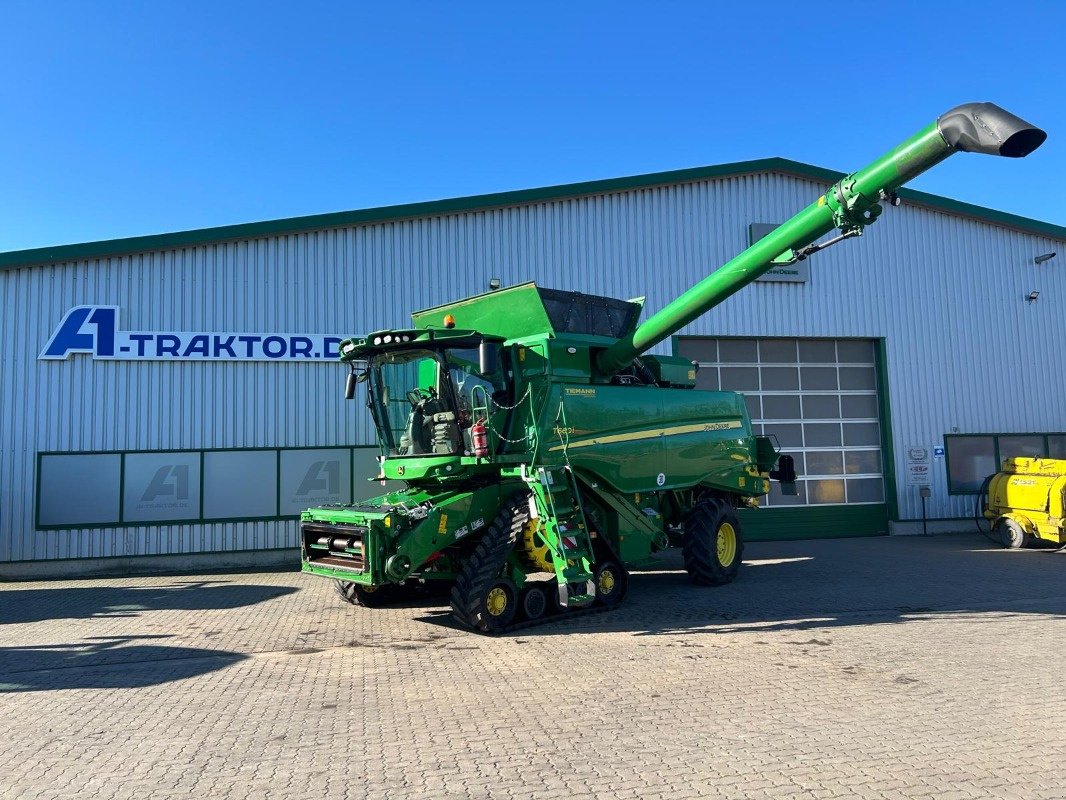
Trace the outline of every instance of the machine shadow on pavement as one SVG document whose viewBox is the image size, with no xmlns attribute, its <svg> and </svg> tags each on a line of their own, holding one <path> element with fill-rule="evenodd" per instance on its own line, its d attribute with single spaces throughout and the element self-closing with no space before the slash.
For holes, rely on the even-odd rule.
<svg viewBox="0 0 1066 800">
<path fill-rule="evenodd" d="M 665 636 L 698 633 L 749 634 L 905 623 L 937 616 L 986 622 L 992 615 L 1066 615 L 1066 589 L 1062 577 L 1066 554 L 1042 550 L 1010 551 L 1001 549 L 975 533 L 929 537 L 881 537 L 875 540 L 819 540 L 749 543 L 744 566 L 734 584 L 710 588 L 691 584 L 678 554 L 667 552 L 657 567 L 631 571 L 629 595 L 619 608 L 601 613 L 551 621 L 504 635 L 519 637 L 628 632 L 636 636 Z M 417 618 L 421 622 L 464 631 L 443 608 Z"/>
<path fill-rule="evenodd" d="M 192 581 L 162 583 L 154 586 L 132 587 L 103 586 L 83 587 L 65 585 L 52 588 L 17 589 L 7 588 L 0 591 L 0 625 L 37 622 L 46 620 L 127 617 L 136 617 L 147 611 L 170 610 L 196 611 L 233 609 L 257 604 L 296 592 L 296 587 L 248 584 L 223 580 L 196 580 Z"/>
<path fill-rule="evenodd" d="M 184 679 L 222 669 L 248 657 L 242 653 L 187 647 L 171 647 L 158 643 L 172 635 L 147 635 L 141 636 L 89 637 L 77 643 L 5 647 L 0 649 L 0 693 L 78 689 L 142 688 Z"/>
</svg>

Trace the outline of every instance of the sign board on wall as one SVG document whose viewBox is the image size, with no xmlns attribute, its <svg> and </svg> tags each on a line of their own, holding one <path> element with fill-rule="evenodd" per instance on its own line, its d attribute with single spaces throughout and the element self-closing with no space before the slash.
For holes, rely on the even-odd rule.
<svg viewBox="0 0 1066 800">
<path fill-rule="evenodd" d="M 810 270 L 809 261 L 799 261 L 792 264 L 773 268 L 756 279 L 756 281 L 767 282 L 778 282 L 805 283 L 809 281 Z M 761 239 L 779 226 L 775 224 L 761 223 L 750 223 L 749 228 L 749 245 Z"/>
<path fill-rule="evenodd" d="M 922 446 L 913 446 L 907 448 L 906 454 L 907 458 L 907 484 L 914 486 L 929 486 L 931 482 L 930 455 L 928 449 Z"/>
<path fill-rule="evenodd" d="M 73 354 L 91 354 L 94 359 L 172 361 L 178 360 L 209 361 L 312 361 L 334 360 L 339 357 L 338 346 L 343 337 L 323 334 L 220 332 L 119 331 L 119 307 L 87 305 L 71 308 L 56 328 L 40 353 L 39 360 L 65 360 Z"/>
</svg>

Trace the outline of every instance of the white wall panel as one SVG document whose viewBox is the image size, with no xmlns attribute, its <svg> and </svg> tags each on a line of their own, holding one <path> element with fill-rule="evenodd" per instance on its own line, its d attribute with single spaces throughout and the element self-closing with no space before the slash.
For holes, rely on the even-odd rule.
<svg viewBox="0 0 1066 800">
<path fill-rule="evenodd" d="M 343 368 L 327 364 L 278 363 L 108 362 L 77 355 L 62 363 L 35 358 L 66 310 L 79 303 L 120 305 L 124 330 L 184 330 L 355 334 L 406 323 L 409 311 L 482 291 L 491 277 L 622 297 L 645 295 L 654 311 L 744 247 L 750 222 L 782 222 L 825 189 L 811 180 L 765 173 L 516 206 L 0 271 L 0 404 L 0 561 L 234 550 L 296 546 L 294 522 L 259 522 L 34 532 L 35 454 L 40 451 L 325 446 L 373 442 L 364 407 L 342 401 Z M 936 444 L 948 432 L 1058 430 L 1066 428 L 1066 389 L 1061 367 L 1066 326 L 1066 243 L 912 205 L 890 210 L 863 237 L 814 256 L 809 284 L 756 283 L 685 329 L 685 334 L 764 336 L 886 338 L 897 475 L 902 475 L 905 446 Z M 969 514 L 970 498 L 948 498 L 942 469 L 936 471 L 931 516 L 956 517 Z M 921 513 L 915 491 L 900 486 L 900 511 L 905 519 Z M 1040 267 L 1032 264 L 1033 255 L 1056 250 L 1064 255 Z M 1035 305 L 1021 299 L 1032 289 L 1042 293 Z"/>
</svg>

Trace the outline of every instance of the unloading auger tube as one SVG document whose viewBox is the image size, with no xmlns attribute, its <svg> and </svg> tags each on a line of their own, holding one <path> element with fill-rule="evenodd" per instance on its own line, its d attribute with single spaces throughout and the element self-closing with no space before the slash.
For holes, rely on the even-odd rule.
<svg viewBox="0 0 1066 800">
<path fill-rule="evenodd" d="M 1047 133 L 992 103 L 962 104 L 940 116 L 935 122 L 861 170 L 843 178 L 823 196 L 684 293 L 623 338 L 597 354 L 596 368 L 608 376 L 628 366 L 634 358 L 673 334 L 775 266 L 804 255 L 802 249 L 836 228 L 844 238 L 862 234 L 863 228 L 876 220 L 882 210 L 880 202 L 913 178 L 957 152 L 972 152 L 1016 158 L 1027 156 L 1045 141 Z"/>
</svg>

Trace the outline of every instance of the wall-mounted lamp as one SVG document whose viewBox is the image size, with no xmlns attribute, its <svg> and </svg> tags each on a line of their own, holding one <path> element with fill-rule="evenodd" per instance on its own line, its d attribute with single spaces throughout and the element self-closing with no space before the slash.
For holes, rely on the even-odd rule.
<svg viewBox="0 0 1066 800">
<path fill-rule="evenodd" d="M 1031 303 L 1037 301 L 1040 293 L 1039 291 L 1031 291 L 1025 298 L 1027 302 Z"/>
<path fill-rule="evenodd" d="M 491 278 L 489 282 L 489 287 L 490 291 L 495 291 L 501 289 L 501 280 L 498 278 Z"/>
<path fill-rule="evenodd" d="M 1054 258 L 1058 254 L 1055 252 L 1048 253 L 1036 256 L 1033 260 L 1033 263 L 1037 265 L 1044 263 Z"/>
</svg>

